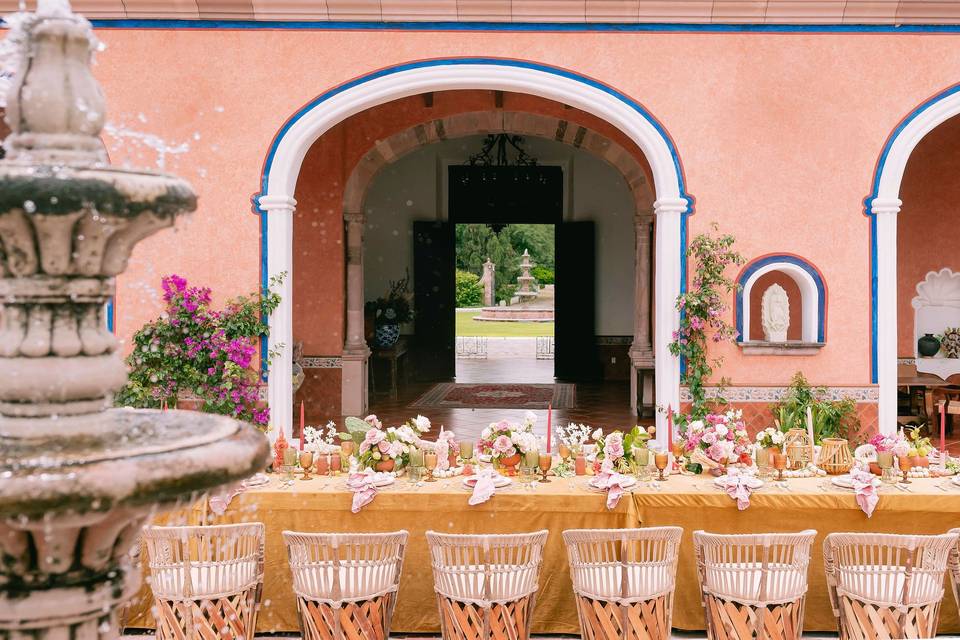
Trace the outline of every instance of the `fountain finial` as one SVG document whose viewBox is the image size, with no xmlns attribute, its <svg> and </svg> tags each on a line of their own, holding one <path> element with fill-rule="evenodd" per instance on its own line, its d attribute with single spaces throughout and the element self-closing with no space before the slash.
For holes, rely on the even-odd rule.
<svg viewBox="0 0 960 640">
<path fill-rule="evenodd" d="M 39 0 L 37 12 L 15 22 L 10 36 L 19 46 L 20 59 L 15 78 L 9 89 L 7 97 L 6 119 L 12 132 L 5 142 L 7 157 L 35 162 L 68 164 L 106 162 L 106 153 L 99 136 L 104 124 L 105 102 L 101 89 L 90 68 L 93 53 L 98 43 L 87 20 L 73 13 L 68 0 Z"/>
</svg>

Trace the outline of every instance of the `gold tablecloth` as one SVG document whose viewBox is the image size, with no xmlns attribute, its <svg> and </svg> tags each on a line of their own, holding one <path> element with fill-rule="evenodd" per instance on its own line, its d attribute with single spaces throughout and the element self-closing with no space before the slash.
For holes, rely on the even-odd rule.
<svg viewBox="0 0 960 640">
<path fill-rule="evenodd" d="M 410 536 L 393 626 L 395 632 L 437 632 L 439 627 L 425 532 L 500 533 L 550 530 L 533 624 L 534 633 L 579 633 L 565 550 L 560 533 L 565 529 L 677 525 L 684 528 L 673 622 L 678 629 L 704 629 L 692 544 L 692 531 L 699 529 L 723 533 L 782 532 L 814 528 L 819 532 L 811 557 L 805 627 L 809 631 L 835 631 L 836 626 L 827 597 L 821 552 L 824 535 L 834 531 L 860 531 L 922 534 L 939 533 L 960 525 L 960 489 L 933 479 L 914 480 L 909 492 L 886 488 L 871 519 L 857 507 L 852 491 L 824 490 L 819 479 L 790 480 L 788 492 L 769 486 L 753 494 L 749 509 L 738 512 L 735 502 L 712 486 L 710 477 L 673 476 L 657 490 L 645 482 L 611 511 L 605 508 L 605 495 L 586 490 L 583 478 L 538 484 L 533 491 L 513 485 L 482 505 L 467 506 L 468 493 L 457 478 L 415 488 L 402 479 L 379 493 L 373 502 L 357 514 L 350 513 L 352 494 L 345 491 L 343 478 L 299 481 L 291 488 L 280 488 L 276 478 L 268 486 L 238 495 L 217 523 L 260 521 L 266 523 L 266 575 L 258 631 L 294 631 L 298 629 L 295 599 L 281 535 L 282 530 L 348 532 L 409 530 Z M 145 587 L 132 611 L 129 627 L 152 627 L 149 590 Z M 960 631 L 956 605 L 948 586 L 942 610 L 941 633 Z M 169 523 L 197 523 L 202 516 L 200 506 L 188 514 L 166 518 Z"/>
</svg>

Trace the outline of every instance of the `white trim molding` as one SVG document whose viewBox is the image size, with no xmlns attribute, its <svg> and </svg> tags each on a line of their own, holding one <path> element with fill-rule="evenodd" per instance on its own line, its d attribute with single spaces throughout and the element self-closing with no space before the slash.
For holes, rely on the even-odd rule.
<svg viewBox="0 0 960 640">
<path fill-rule="evenodd" d="M 303 159 L 311 146 L 328 130 L 351 116 L 389 101 L 430 92 L 454 90 L 498 90 L 529 94 L 566 104 L 601 118 L 624 133 L 643 151 L 651 169 L 657 201 L 654 207 L 657 218 L 656 232 L 655 335 L 657 398 L 665 406 L 679 407 L 679 362 L 668 350 L 671 333 L 679 328 L 679 316 L 674 303 L 681 290 L 681 227 L 690 207 L 683 186 L 679 160 L 664 128 L 635 102 L 604 85 L 571 72 L 535 63 L 507 60 L 472 58 L 422 61 L 378 71 L 330 91 L 316 99 L 288 120 L 275 140 L 265 164 L 263 191 L 259 198 L 261 211 L 274 202 L 292 202 Z M 292 216 L 269 214 L 267 220 L 269 275 L 277 268 L 292 269 Z M 289 394 L 283 398 L 280 391 L 290 386 L 275 380 L 278 376 L 289 379 L 289 356 L 278 361 L 270 372 L 272 421 L 289 436 L 292 429 L 293 409 Z M 292 343 L 292 291 L 287 291 L 271 319 L 271 342 Z M 361 354 L 343 354 L 344 376 L 349 366 L 353 374 L 362 375 Z M 666 432 L 666 416 L 659 412 L 657 419 L 661 434 Z"/>
<path fill-rule="evenodd" d="M 747 343 L 753 340 L 761 340 L 762 336 L 754 338 L 751 334 L 751 294 L 753 286 L 762 276 L 772 272 L 781 272 L 789 276 L 799 288 L 801 300 L 801 340 L 805 343 L 815 343 L 819 342 L 818 333 L 820 324 L 818 304 L 819 290 L 812 276 L 800 266 L 786 262 L 773 262 L 758 269 L 744 283 L 742 293 L 742 309 L 743 325 L 741 341 Z"/>
<path fill-rule="evenodd" d="M 898 331 L 897 304 L 897 214 L 901 209 L 900 189 L 907 162 L 918 143 L 932 130 L 947 120 L 960 113 L 960 85 L 955 85 L 924 102 L 903 119 L 886 141 L 877 164 L 872 194 L 865 199 L 865 209 L 872 222 L 872 247 L 875 251 L 872 257 L 872 279 L 875 284 L 872 293 L 873 350 L 872 363 L 874 381 L 880 386 L 879 427 L 881 433 L 893 433 L 897 428 L 897 377 L 898 355 L 897 351 Z"/>
</svg>

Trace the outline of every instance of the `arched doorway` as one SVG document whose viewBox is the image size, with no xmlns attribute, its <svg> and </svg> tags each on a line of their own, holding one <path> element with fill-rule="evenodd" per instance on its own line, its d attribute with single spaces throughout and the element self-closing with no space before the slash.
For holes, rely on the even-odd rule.
<svg viewBox="0 0 960 640">
<path fill-rule="evenodd" d="M 897 217 L 903 204 L 900 197 L 902 183 L 907 164 L 914 150 L 923 138 L 942 123 L 960 113 L 960 85 L 954 85 L 924 102 L 907 115 L 890 135 L 881 152 L 874 174 L 871 193 L 865 200 L 865 214 L 870 219 L 871 247 L 871 308 L 872 338 L 871 343 L 872 381 L 879 385 L 879 423 L 881 433 L 893 433 L 897 428 L 898 345 L 898 290 Z"/>
<path fill-rule="evenodd" d="M 653 207 L 657 221 L 655 242 L 657 259 L 655 287 L 654 349 L 656 362 L 656 396 L 660 405 L 679 407 L 679 363 L 667 351 L 671 333 L 679 327 L 679 314 L 673 304 L 683 285 L 685 222 L 692 201 L 685 192 L 682 171 L 676 150 L 661 124 L 634 100 L 596 81 L 562 69 L 529 62 L 496 59 L 458 58 L 417 62 L 381 70 L 332 89 L 305 106 L 287 121 L 274 141 L 266 158 L 261 191 L 256 200 L 261 215 L 264 244 L 264 280 L 279 274 L 292 272 L 293 213 L 297 204 L 293 196 L 301 165 L 309 147 L 324 133 L 349 116 L 390 101 L 427 92 L 462 89 L 486 89 L 530 94 L 567 104 L 599 117 L 623 133 L 643 151 L 651 170 L 656 198 Z M 292 425 L 290 349 L 282 349 L 271 365 L 268 395 L 276 426 L 290 434 Z M 363 307 L 348 307 L 346 344 L 357 344 L 357 352 L 344 349 L 342 372 L 344 386 L 366 379 L 363 333 Z M 292 279 L 287 277 L 279 291 L 284 301 L 271 317 L 270 348 L 292 344 Z M 361 223 L 348 217 L 346 287 L 362 282 L 362 263 L 352 259 L 361 243 L 362 230 L 358 228 L 351 234 L 349 226 Z M 658 414 L 658 423 L 666 419 Z"/>
</svg>

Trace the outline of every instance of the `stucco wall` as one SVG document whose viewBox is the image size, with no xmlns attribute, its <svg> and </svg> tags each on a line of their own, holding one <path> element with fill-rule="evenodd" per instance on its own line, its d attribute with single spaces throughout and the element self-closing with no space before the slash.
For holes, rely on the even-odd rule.
<svg viewBox="0 0 960 640">
<path fill-rule="evenodd" d="M 784 383 L 799 366 L 818 384 L 867 384 L 870 376 L 869 226 L 861 211 L 880 149 L 892 129 L 918 103 L 955 82 L 960 55 L 960 39 L 957 35 L 804 33 L 609 33 L 486 32 L 199 30 L 100 30 L 108 49 L 98 57 L 97 73 L 108 97 L 112 120 L 192 144 L 190 153 L 168 160 L 168 167 L 195 182 L 202 208 L 189 224 L 146 241 L 135 250 L 130 271 L 119 280 L 118 325 L 122 337 L 158 312 L 156 286 L 160 275 L 174 270 L 212 286 L 219 299 L 253 289 L 259 274 L 258 219 L 249 214 L 249 195 L 260 189 L 260 169 L 271 140 L 290 114 L 322 91 L 377 68 L 423 58 L 481 55 L 533 60 L 574 70 L 609 85 L 640 101 L 658 118 L 676 144 L 689 192 L 696 197 L 697 213 L 691 219 L 691 234 L 707 229 L 712 221 L 738 237 L 738 247 L 748 258 L 773 252 L 796 253 L 821 267 L 831 295 L 827 346 L 813 358 L 742 357 L 733 345 L 716 350 L 727 358 L 718 375 L 728 375 L 735 384 Z M 343 314 L 336 266 L 316 297 L 316 316 L 296 322 L 325 322 L 330 341 L 317 347 L 335 348 Z M 124 149 L 114 149 L 114 159 L 150 163 Z M 327 223 L 329 242 L 336 246 L 337 211 Z"/>
<path fill-rule="evenodd" d="M 560 165 L 565 171 L 566 220 L 594 220 L 596 225 L 597 262 L 596 266 L 597 332 L 601 335 L 633 335 L 634 249 L 634 205 L 624 179 L 612 167 L 591 154 L 551 140 L 527 137 L 523 147 L 542 165 Z M 412 224 L 414 220 L 428 220 L 445 217 L 447 191 L 443 174 L 447 163 L 461 164 L 480 149 L 483 138 L 474 136 L 430 145 L 403 158 L 383 170 L 374 180 L 367 195 L 365 207 L 368 217 L 365 239 L 365 298 L 369 300 L 384 294 L 390 281 L 400 278 L 407 267 L 413 272 Z"/>
<path fill-rule="evenodd" d="M 910 301 L 917 295 L 916 285 L 923 280 L 928 272 L 948 268 L 960 272 L 960 160 L 960 118 L 952 118 L 930 132 L 919 144 L 908 162 L 901 189 L 902 208 L 898 220 L 898 356 L 903 357 L 914 357 L 914 312 Z"/>
</svg>

